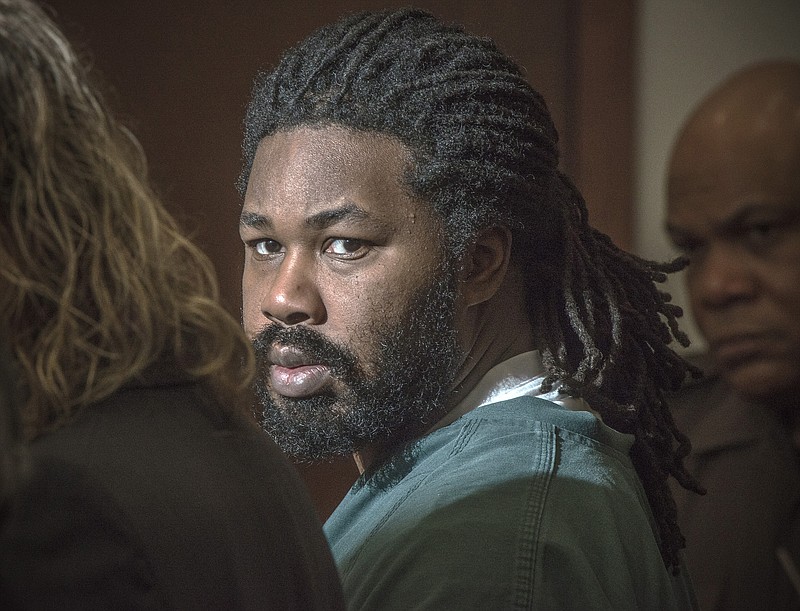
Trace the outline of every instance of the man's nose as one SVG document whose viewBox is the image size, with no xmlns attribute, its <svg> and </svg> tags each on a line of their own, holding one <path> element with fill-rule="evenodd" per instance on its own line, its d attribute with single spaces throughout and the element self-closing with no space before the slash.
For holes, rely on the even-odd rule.
<svg viewBox="0 0 800 611">
<path fill-rule="evenodd" d="M 710 245 L 703 256 L 691 262 L 689 270 L 689 282 L 694 301 L 707 308 L 719 308 L 753 298 L 756 293 L 757 282 L 745 257 L 732 245 Z"/>
<path fill-rule="evenodd" d="M 313 262 L 308 260 L 308 256 L 301 253 L 291 255 L 287 253 L 280 265 L 272 282 L 268 286 L 262 300 L 261 307 L 263 315 L 272 321 L 288 326 L 300 324 L 321 324 L 325 322 L 326 314 L 325 306 L 317 286 Z"/>
</svg>

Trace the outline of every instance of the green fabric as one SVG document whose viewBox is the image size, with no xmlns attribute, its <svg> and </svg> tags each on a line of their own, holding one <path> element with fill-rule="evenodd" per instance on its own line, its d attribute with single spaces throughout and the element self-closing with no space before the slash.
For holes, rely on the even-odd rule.
<svg viewBox="0 0 800 611">
<path fill-rule="evenodd" d="M 324 526 L 340 572 L 350 609 L 570 609 L 695 609 L 694 598 L 684 572 L 676 579 L 666 569 L 659 553 L 643 491 L 628 456 L 633 437 L 609 429 L 588 412 L 570 411 L 542 399 L 526 397 L 479 407 L 453 423 L 422 438 L 368 478 L 359 480 Z"/>
</svg>

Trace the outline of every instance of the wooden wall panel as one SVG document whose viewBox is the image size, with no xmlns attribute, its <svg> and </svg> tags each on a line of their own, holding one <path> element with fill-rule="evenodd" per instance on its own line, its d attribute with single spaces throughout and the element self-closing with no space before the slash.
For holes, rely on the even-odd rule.
<svg viewBox="0 0 800 611">
<path fill-rule="evenodd" d="M 635 85 L 634 79 L 636 14 L 636 0 L 575 0 L 569 18 L 573 48 L 569 56 L 573 62 L 570 69 L 567 115 L 571 128 L 566 146 L 573 177 L 588 201 L 591 223 L 612 237 L 618 245 L 628 249 L 633 247 L 633 193 Z"/>
</svg>

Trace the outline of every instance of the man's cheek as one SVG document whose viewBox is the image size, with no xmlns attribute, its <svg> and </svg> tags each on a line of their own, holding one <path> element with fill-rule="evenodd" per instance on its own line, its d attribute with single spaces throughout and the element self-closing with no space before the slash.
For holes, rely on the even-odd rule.
<svg viewBox="0 0 800 611">
<path fill-rule="evenodd" d="M 241 315 L 242 325 L 246 335 L 252 341 L 257 336 L 260 329 L 258 325 L 259 319 L 262 329 L 265 319 L 260 314 L 260 310 L 254 307 L 254 304 L 245 296 L 243 297 L 242 310 Z"/>
<path fill-rule="evenodd" d="M 353 354 L 360 369 L 368 377 L 373 378 L 383 373 L 379 369 L 382 355 L 390 340 L 391 331 L 387 321 L 379 321 L 373 320 L 364 325 L 352 328 L 347 339 L 344 343 L 345 347 Z"/>
</svg>

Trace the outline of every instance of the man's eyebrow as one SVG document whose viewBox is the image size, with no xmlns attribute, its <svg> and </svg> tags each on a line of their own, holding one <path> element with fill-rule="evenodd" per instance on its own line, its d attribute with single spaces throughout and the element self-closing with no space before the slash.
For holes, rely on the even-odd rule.
<svg viewBox="0 0 800 611">
<path fill-rule="evenodd" d="M 272 228 L 272 220 L 268 217 L 257 213 L 246 211 L 242 211 L 239 222 L 240 226 L 263 230 L 268 230 Z"/>
<path fill-rule="evenodd" d="M 773 215 L 781 218 L 786 222 L 793 222 L 800 214 L 800 208 L 795 204 L 786 204 L 778 202 L 769 202 L 765 203 L 746 203 L 719 224 L 718 231 L 733 231 L 749 221 L 753 217 L 757 217 L 762 214 Z"/>
<path fill-rule="evenodd" d="M 352 203 L 348 203 L 340 207 L 328 210 L 324 210 L 316 213 L 305 219 L 305 224 L 310 227 L 316 230 L 322 230 L 345 220 L 369 220 L 370 216 L 367 212 Z M 261 230 L 271 230 L 273 227 L 273 223 L 270 217 L 257 213 L 247 211 L 243 211 L 240 216 L 240 225 L 246 227 Z"/>
<path fill-rule="evenodd" d="M 319 212 L 307 218 L 304 222 L 312 228 L 318 230 L 322 230 L 345 220 L 351 220 L 356 221 L 361 220 L 365 220 L 370 218 L 368 213 L 353 203 L 348 203 L 340 207 Z"/>
</svg>

